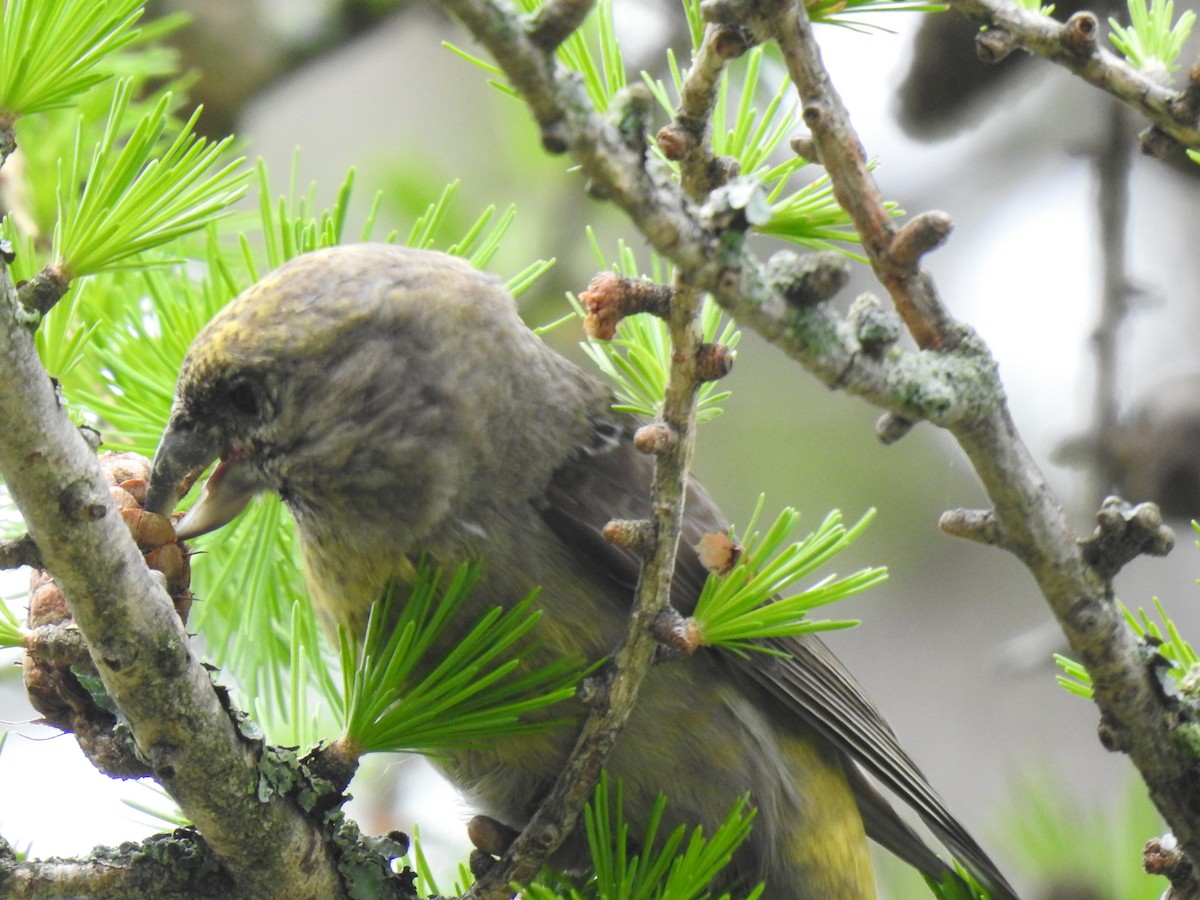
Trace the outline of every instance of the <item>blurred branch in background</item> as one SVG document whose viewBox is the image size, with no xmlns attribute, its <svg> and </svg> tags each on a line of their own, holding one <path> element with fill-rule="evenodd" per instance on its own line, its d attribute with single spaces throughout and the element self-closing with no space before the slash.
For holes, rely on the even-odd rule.
<svg viewBox="0 0 1200 900">
<path fill-rule="evenodd" d="M 205 107 L 199 130 L 207 136 L 222 137 L 237 130 L 244 105 L 298 68 L 367 33 L 410 4 L 408 0 L 336 0 L 315 4 L 283 4 L 252 0 L 164 0 L 151 6 L 150 13 L 157 17 L 185 13 L 190 25 L 173 33 L 169 42 L 180 52 L 182 69 L 195 75 L 191 93 L 195 101 Z"/>
</svg>

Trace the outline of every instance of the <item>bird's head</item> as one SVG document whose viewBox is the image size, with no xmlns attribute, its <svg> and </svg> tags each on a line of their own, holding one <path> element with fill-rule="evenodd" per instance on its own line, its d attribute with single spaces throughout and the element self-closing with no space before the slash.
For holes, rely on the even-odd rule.
<svg viewBox="0 0 1200 900">
<path fill-rule="evenodd" d="M 211 461 L 220 460 L 200 499 L 178 525 L 183 538 L 205 533 L 230 521 L 256 493 L 279 492 L 304 530 L 377 526 L 417 538 L 449 514 L 465 492 L 496 481 L 485 472 L 516 449 L 505 422 L 516 399 L 529 399 L 529 385 L 544 383 L 548 352 L 519 320 L 511 297 L 498 283 L 461 260 L 436 253 L 382 245 L 356 245 L 311 252 L 288 263 L 231 302 L 197 336 L 184 359 L 167 428 L 155 456 L 147 509 L 167 514 Z"/>
</svg>

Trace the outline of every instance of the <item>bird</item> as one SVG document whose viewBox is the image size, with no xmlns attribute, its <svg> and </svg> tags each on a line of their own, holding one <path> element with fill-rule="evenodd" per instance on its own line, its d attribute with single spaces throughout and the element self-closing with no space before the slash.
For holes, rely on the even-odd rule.
<svg viewBox="0 0 1200 900">
<path fill-rule="evenodd" d="M 276 492 L 294 517 L 308 592 L 324 623 L 362 634 L 371 605 L 393 585 L 404 585 L 421 559 L 446 568 L 478 560 L 483 573 L 468 603 L 480 610 L 511 606 L 537 588 L 540 617 L 530 665 L 569 655 L 595 661 L 612 652 L 625 632 L 640 560 L 602 536 L 609 520 L 647 517 L 653 461 L 633 445 L 640 419 L 614 409 L 611 388 L 552 349 L 522 322 L 514 299 L 497 279 L 456 256 L 387 244 L 347 244 L 298 255 L 236 297 L 198 333 L 184 356 L 167 425 L 154 457 L 146 509 L 169 515 L 198 476 L 216 461 L 200 498 L 176 525 L 182 538 L 196 536 L 228 524 L 258 493 Z M 711 649 L 654 667 L 606 766 L 621 784 L 631 834 L 640 834 L 658 796 L 667 797 L 666 824 L 702 825 L 708 833 L 746 793 L 757 817 L 729 866 L 729 884 L 764 884 L 766 900 L 862 900 L 876 895 L 868 838 L 936 880 L 952 870 L 898 814 L 879 786 L 907 805 L 995 899 L 1018 896 L 994 863 L 946 807 L 856 680 L 818 637 L 772 638 L 773 653 L 730 654 Z M 516 829 L 527 823 L 570 752 L 585 710 L 577 703 L 559 728 L 442 753 L 433 760 L 479 812 Z M 710 495 L 693 478 L 688 485 L 681 548 L 729 527 Z M 708 574 L 695 554 L 681 549 L 671 590 L 671 604 L 687 616 Z M 574 833 L 550 861 L 566 869 L 584 865 L 582 836 Z"/>
</svg>

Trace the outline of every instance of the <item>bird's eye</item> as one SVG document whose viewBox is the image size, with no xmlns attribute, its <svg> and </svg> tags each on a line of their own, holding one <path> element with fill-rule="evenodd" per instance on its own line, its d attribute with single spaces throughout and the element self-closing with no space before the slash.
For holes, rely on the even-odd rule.
<svg viewBox="0 0 1200 900">
<path fill-rule="evenodd" d="M 261 418 L 265 411 L 265 400 L 261 386 L 249 379 L 241 378 L 231 383 L 227 392 L 226 397 L 230 406 L 237 414 L 250 418 Z"/>
</svg>

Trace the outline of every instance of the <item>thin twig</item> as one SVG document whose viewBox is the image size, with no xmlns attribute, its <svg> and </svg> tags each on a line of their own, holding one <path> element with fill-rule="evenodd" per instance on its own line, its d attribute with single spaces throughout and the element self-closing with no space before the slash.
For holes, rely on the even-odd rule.
<svg viewBox="0 0 1200 900">
<path fill-rule="evenodd" d="M 825 69 L 808 18 L 801 6 L 793 3 L 763 3 L 766 25 L 779 44 L 790 76 L 802 100 L 802 114 L 840 206 L 851 216 L 862 245 L 879 280 L 888 291 L 901 318 L 921 349 L 952 348 L 957 341 L 956 324 L 938 297 L 932 279 L 920 267 L 920 256 L 939 245 L 949 230 L 949 218 L 940 213 L 913 220 L 912 227 L 898 235 L 868 167 L 868 157 L 850 121 L 850 116 Z"/>
<path fill-rule="evenodd" d="M 685 194 L 695 202 L 700 202 L 715 187 L 727 180 L 728 171 L 719 173 L 711 147 L 712 111 L 717 97 L 721 74 L 729 58 L 728 52 L 719 52 L 719 48 L 728 45 L 721 40 L 730 27 L 721 25 L 709 25 L 684 77 L 679 104 L 672 122 L 662 128 L 656 136 L 657 143 L 667 157 L 680 162 L 682 181 Z"/>
<path fill-rule="evenodd" d="M 1186 147 L 1200 150 L 1200 128 L 1197 121 L 1197 111 L 1189 100 L 1190 92 L 1178 90 L 1133 67 L 1097 43 L 1098 24 L 1091 13 L 1078 13 L 1065 24 L 1021 7 L 1009 0 L 947 0 L 948 5 L 974 21 L 1004 33 L 1016 45 L 1035 55 L 1062 66 L 1141 113 L 1162 131 Z"/>
</svg>

